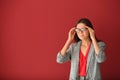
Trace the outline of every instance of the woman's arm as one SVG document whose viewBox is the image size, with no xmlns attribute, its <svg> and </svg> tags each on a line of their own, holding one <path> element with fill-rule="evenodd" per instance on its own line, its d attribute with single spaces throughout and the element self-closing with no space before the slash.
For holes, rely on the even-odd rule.
<svg viewBox="0 0 120 80">
<path fill-rule="evenodd" d="M 65 44 L 60 52 L 62 53 L 60 54 L 64 56 L 69 46 L 73 40 L 75 34 L 75 30 L 74 32 L 75 28 L 71 28 L 68 34 L 68 38 Z"/>
<path fill-rule="evenodd" d="M 92 42 L 94 47 L 95 51 L 96 58 L 99 63 L 103 62 L 106 58 L 105 53 L 104 51 L 106 46 L 105 45 L 103 42 L 97 42 L 97 39 L 96 41 L 94 30 L 89 27 L 85 26 L 88 28 Z"/>
<path fill-rule="evenodd" d="M 57 55 L 57 61 L 58 63 L 62 63 L 68 61 L 70 59 L 71 50 L 72 50 L 72 45 L 70 46 L 71 43 L 73 40 L 75 34 L 75 31 L 74 30 L 75 28 L 71 28 L 69 32 L 68 38 L 64 46 L 63 47 L 60 52 L 58 53 L 58 55 Z M 70 47 L 69 46 L 70 46 Z M 69 48 L 69 49 L 68 49 Z"/>
<path fill-rule="evenodd" d="M 90 37 L 94 46 L 95 52 L 97 54 L 97 56 L 100 50 L 100 46 L 98 44 L 97 39 L 96 41 L 94 30 L 92 28 L 85 26 L 88 28 L 90 35 Z"/>
</svg>

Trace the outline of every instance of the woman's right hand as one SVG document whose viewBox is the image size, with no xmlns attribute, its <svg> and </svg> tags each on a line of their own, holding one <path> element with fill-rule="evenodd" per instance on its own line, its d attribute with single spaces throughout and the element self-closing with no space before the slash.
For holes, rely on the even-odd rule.
<svg viewBox="0 0 120 80">
<path fill-rule="evenodd" d="M 73 41 L 75 33 L 75 27 L 74 27 L 70 29 L 68 35 L 68 41 L 71 41 L 69 42 Z"/>
</svg>

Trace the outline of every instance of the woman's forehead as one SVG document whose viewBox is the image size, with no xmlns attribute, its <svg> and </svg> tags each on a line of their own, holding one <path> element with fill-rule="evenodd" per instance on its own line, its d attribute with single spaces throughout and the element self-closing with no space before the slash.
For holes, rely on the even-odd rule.
<svg viewBox="0 0 120 80">
<path fill-rule="evenodd" d="M 83 23 L 79 23 L 79 25 L 78 23 L 76 27 L 79 28 L 84 28 L 86 25 Z"/>
</svg>

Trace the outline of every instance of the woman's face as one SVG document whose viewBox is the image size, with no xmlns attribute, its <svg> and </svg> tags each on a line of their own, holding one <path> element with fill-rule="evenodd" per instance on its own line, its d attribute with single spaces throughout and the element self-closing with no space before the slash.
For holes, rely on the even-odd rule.
<svg viewBox="0 0 120 80">
<path fill-rule="evenodd" d="M 90 38 L 89 37 L 89 32 L 87 28 L 84 26 L 87 26 L 83 23 L 79 23 L 79 25 L 78 23 L 75 30 L 80 40 L 81 39 L 82 40 Z"/>
</svg>

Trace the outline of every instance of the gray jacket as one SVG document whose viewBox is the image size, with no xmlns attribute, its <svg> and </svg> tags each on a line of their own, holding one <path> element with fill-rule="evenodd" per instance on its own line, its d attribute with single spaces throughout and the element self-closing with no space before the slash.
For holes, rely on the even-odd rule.
<svg viewBox="0 0 120 80">
<path fill-rule="evenodd" d="M 93 44 L 91 44 L 88 56 L 87 63 L 86 74 L 87 72 L 86 78 L 90 80 L 102 80 L 100 70 L 100 63 L 104 62 L 106 57 L 105 58 L 105 53 L 104 51 L 105 47 L 105 43 L 103 42 L 98 42 L 99 46 L 100 46 L 100 50 L 98 54 L 99 55 L 96 55 Z M 80 49 L 81 41 L 80 41 L 76 43 L 72 43 L 68 49 L 65 56 L 62 56 L 60 52 L 57 54 L 57 61 L 58 63 L 62 63 L 66 62 L 70 60 L 71 62 L 71 68 L 70 73 L 69 80 L 77 80 L 78 76 L 78 71 L 79 67 L 78 69 L 79 63 L 79 55 L 80 55 L 79 53 Z"/>
</svg>

